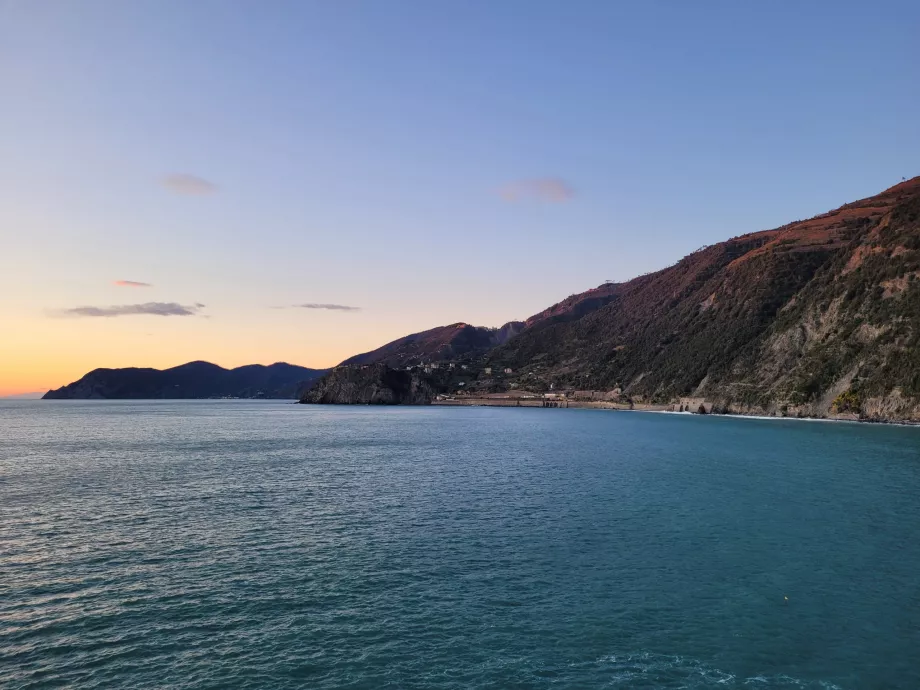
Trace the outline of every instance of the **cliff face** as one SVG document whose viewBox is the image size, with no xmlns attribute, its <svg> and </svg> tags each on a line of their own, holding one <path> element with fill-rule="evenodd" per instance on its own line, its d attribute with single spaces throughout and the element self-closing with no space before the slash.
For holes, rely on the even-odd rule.
<svg viewBox="0 0 920 690">
<path fill-rule="evenodd" d="M 569 387 L 607 390 L 620 387 L 634 399 L 666 403 L 681 396 L 703 397 L 727 411 L 817 416 L 850 415 L 879 420 L 920 420 L 920 178 L 914 178 L 871 198 L 848 204 L 834 211 L 772 230 L 745 235 L 699 250 L 669 268 L 619 284 L 609 284 L 567 300 L 530 319 L 524 331 L 487 355 L 485 363 L 497 371 L 509 366 L 519 373 L 513 382 L 522 388 Z"/>
<path fill-rule="evenodd" d="M 394 369 L 384 364 L 374 364 L 361 366 L 344 366 L 336 368 L 314 384 L 312 388 L 302 395 L 300 402 L 307 404 L 341 404 L 410 405 L 429 404 L 435 396 L 436 392 L 431 380 L 420 373 Z"/>
<path fill-rule="evenodd" d="M 307 387 L 326 371 L 306 368 L 279 362 L 268 366 L 251 365 L 229 370 L 207 362 L 192 362 L 165 370 L 146 368 L 96 369 L 77 381 L 45 394 L 43 399 L 187 399 L 231 396 L 245 398 L 261 397 L 297 399 Z"/>
</svg>

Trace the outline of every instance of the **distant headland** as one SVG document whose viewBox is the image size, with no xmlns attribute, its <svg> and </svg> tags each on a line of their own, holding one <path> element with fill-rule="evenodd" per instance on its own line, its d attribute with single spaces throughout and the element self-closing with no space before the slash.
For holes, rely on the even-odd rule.
<svg viewBox="0 0 920 690">
<path fill-rule="evenodd" d="M 298 399 L 308 387 L 327 370 L 310 369 L 285 363 L 267 365 L 249 365 L 228 370 L 202 360 L 163 370 L 148 368 L 95 369 L 75 382 L 44 394 L 43 399 L 168 399 L 233 398 L 269 398 Z"/>
</svg>

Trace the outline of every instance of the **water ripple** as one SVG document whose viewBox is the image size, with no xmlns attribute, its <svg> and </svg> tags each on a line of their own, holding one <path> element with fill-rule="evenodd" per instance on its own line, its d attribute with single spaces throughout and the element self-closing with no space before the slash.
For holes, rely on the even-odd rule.
<svg viewBox="0 0 920 690">
<path fill-rule="evenodd" d="M 0 686 L 13 688 L 208 687 L 261 688 L 918 688 L 920 647 L 920 551 L 914 528 L 920 519 L 920 430 L 560 410 L 418 409 L 322 409 L 272 403 L 212 402 L 50 403 L 0 403 Z"/>
</svg>

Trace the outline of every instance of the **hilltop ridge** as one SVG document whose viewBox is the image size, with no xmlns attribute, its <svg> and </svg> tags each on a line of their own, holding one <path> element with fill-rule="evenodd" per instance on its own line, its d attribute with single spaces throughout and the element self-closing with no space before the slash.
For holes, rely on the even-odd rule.
<svg viewBox="0 0 920 690">
<path fill-rule="evenodd" d="M 311 383 L 323 374 L 325 370 L 310 369 L 281 362 L 270 365 L 248 365 L 229 370 L 205 361 L 195 361 L 164 370 L 148 368 L 95 369 L 77 381 L 46 393 L 42 399 L 176 399 L 230 397 L 298 398 Z"/>
</svg>

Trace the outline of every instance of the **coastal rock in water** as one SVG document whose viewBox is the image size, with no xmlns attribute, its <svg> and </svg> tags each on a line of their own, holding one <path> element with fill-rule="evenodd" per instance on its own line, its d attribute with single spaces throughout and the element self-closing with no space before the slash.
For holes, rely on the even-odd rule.
<svg viewBox="0 0 920 690">
<path fill-rule="evenodd" d="M 335 369 L 322 378 L 300 398 L 300 402 L 307 404 L 370 404 L 393 405 L 417 405 L 430 404 L 437 393 L 428 378 L 416 372 L 394 369 L 384 364 L 358 366 L 342 366 Z"/>
</svg>

